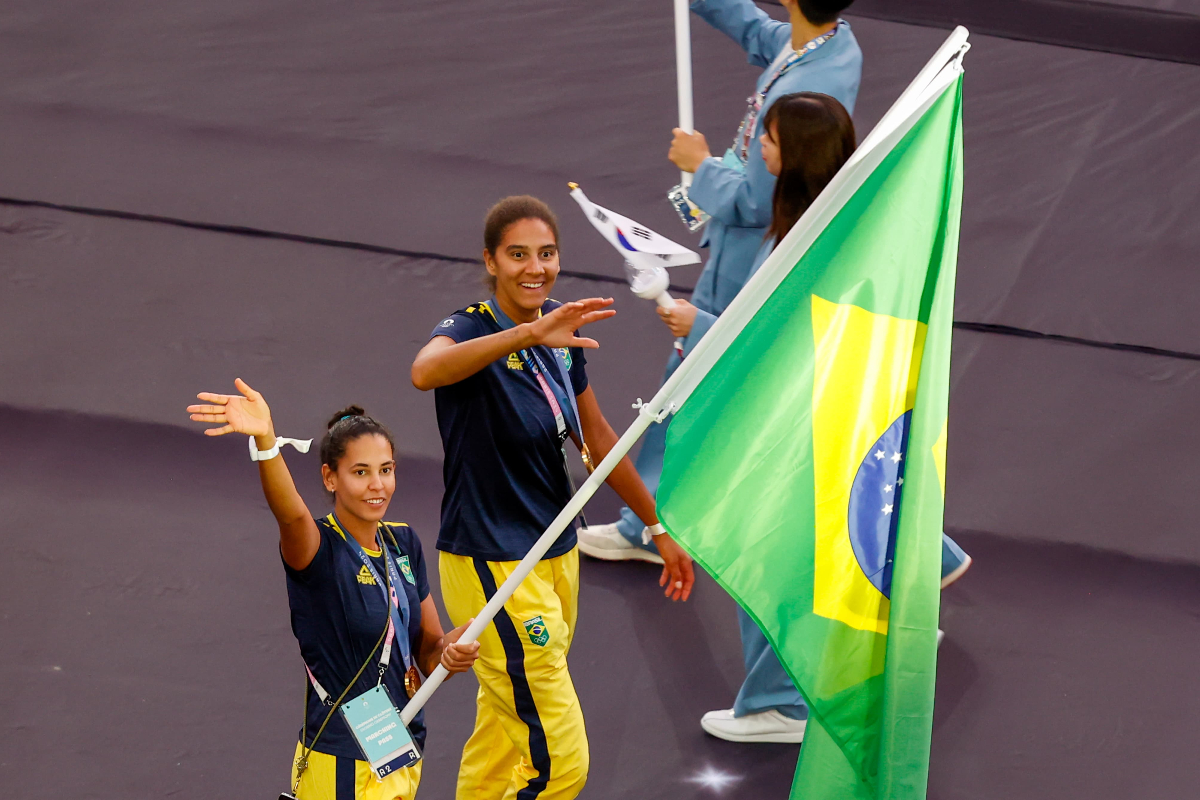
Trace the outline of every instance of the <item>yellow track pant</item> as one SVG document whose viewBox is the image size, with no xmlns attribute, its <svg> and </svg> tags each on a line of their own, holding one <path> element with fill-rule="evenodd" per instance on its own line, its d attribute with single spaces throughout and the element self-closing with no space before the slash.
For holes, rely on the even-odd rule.
<svg viewBox="0 0 1200 800">
<path fill-rule="evenodd" d="M 310 752 L 308 759 L 308 765 L 296 793 L 297 800 L 413 800 L 419 785 L 423 761 L 419 761 L 413 766 L 394 772 L 380 782 L 368 762 L 316 752 Z M 303 745 L 297 743 L 296 760 L 302 755 Z M 296 769 L 294 758 L 291 781 L 294 786 Z"/>
<path fill-rule="evenodd" d="M 589 766 L 589 753 L 582 713 L 566 663 L 576 621 L 579 580 L 579 551 L 575 549 L 562 556 L 541 561 L 480 637 L 480 655 L 473 668 L 480 685 L 474 731 L 464 747 L 457 787 L 457 800 L 568 800 L 577 796 L 585 784 Z M 441 552 L 439 562 L 443 600 L 455 628 L 476 615 L 515 568 L 519 562 L 492 562 Z"/>
</svg>

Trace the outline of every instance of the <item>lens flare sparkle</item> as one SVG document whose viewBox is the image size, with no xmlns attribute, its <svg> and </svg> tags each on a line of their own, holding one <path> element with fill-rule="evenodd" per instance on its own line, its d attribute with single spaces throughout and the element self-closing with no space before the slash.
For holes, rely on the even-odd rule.
<svg viewBox="0 0 1200 800">
<path fill-rule="evenodd" d="M 711 765 L 707 765 L 700 771 L 684 780 L 712 791 L 717 794 L 723 794 L 726 790 L 742 780 L 742 776 L 724 772 Z"/>
</svg>

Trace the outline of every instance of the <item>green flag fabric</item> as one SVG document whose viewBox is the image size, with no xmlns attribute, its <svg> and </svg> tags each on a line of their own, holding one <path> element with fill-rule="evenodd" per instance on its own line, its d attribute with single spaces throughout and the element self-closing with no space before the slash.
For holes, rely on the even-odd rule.
<svg viewBox="0 0 1200 800">
<path fill-rule="evenodd" d="M 779 246 L 790 268 L 696 385 L 671 422 L 658 498 L 659 516 L 674 537 L 757 621 L 810 707 L 810 716 L 791 797 L 913 800 L 925 798 L 933 711 L 951 330 L 962 186 L 961 75 L 932 99 L 811 243 L 789 237 Z"/>
</svg>

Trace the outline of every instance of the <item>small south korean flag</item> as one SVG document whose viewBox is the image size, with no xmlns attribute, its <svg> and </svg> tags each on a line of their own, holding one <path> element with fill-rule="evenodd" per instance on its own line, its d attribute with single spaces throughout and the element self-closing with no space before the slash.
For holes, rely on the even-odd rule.
<svg viewBox="0 0 1200 800">
<path fill-rule="evenodd" d="M 580 206 L 591 223 L 613 246 L 624 259 L 640 269 L 652 269 L 656 267 L 669 267 L 700 263 L 700 255 L 621 215 L 592 203 L 576 184 L 570 184 L 571 190 L 570 194 Z"/>
</svg>

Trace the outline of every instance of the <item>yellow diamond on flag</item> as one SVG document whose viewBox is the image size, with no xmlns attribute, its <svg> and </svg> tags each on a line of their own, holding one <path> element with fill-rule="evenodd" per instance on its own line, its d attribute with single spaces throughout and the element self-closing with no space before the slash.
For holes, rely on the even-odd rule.
<svg viewBox="0 0 1200 800">
<path fill-rule="evenodd" d="M 815 348 L 813 395 L 813 440 L 816 553 L 814 579 L 814 613 L 860 630 L 887 634 L 889 599 L 869 576 L 880 566 L 864 564 L 861 551 L 856 553 L 852 492 L 858 474 L 869 464 L 891 465 L 898 475 L 903 454 L 899 447 L 880 448 L 888 430 L 895 430 L 913 406 L 926 326 L 918 322 L 874 313 L 853 305 L 834 303 L 812 295 L 812 320 Z M 889 503 L 889 496 L 898 496 L 902 479 L 879 487 L 878 516 L 886 532 L 889 518 L 899 514 L 899 503 Z"/>
</svg>

